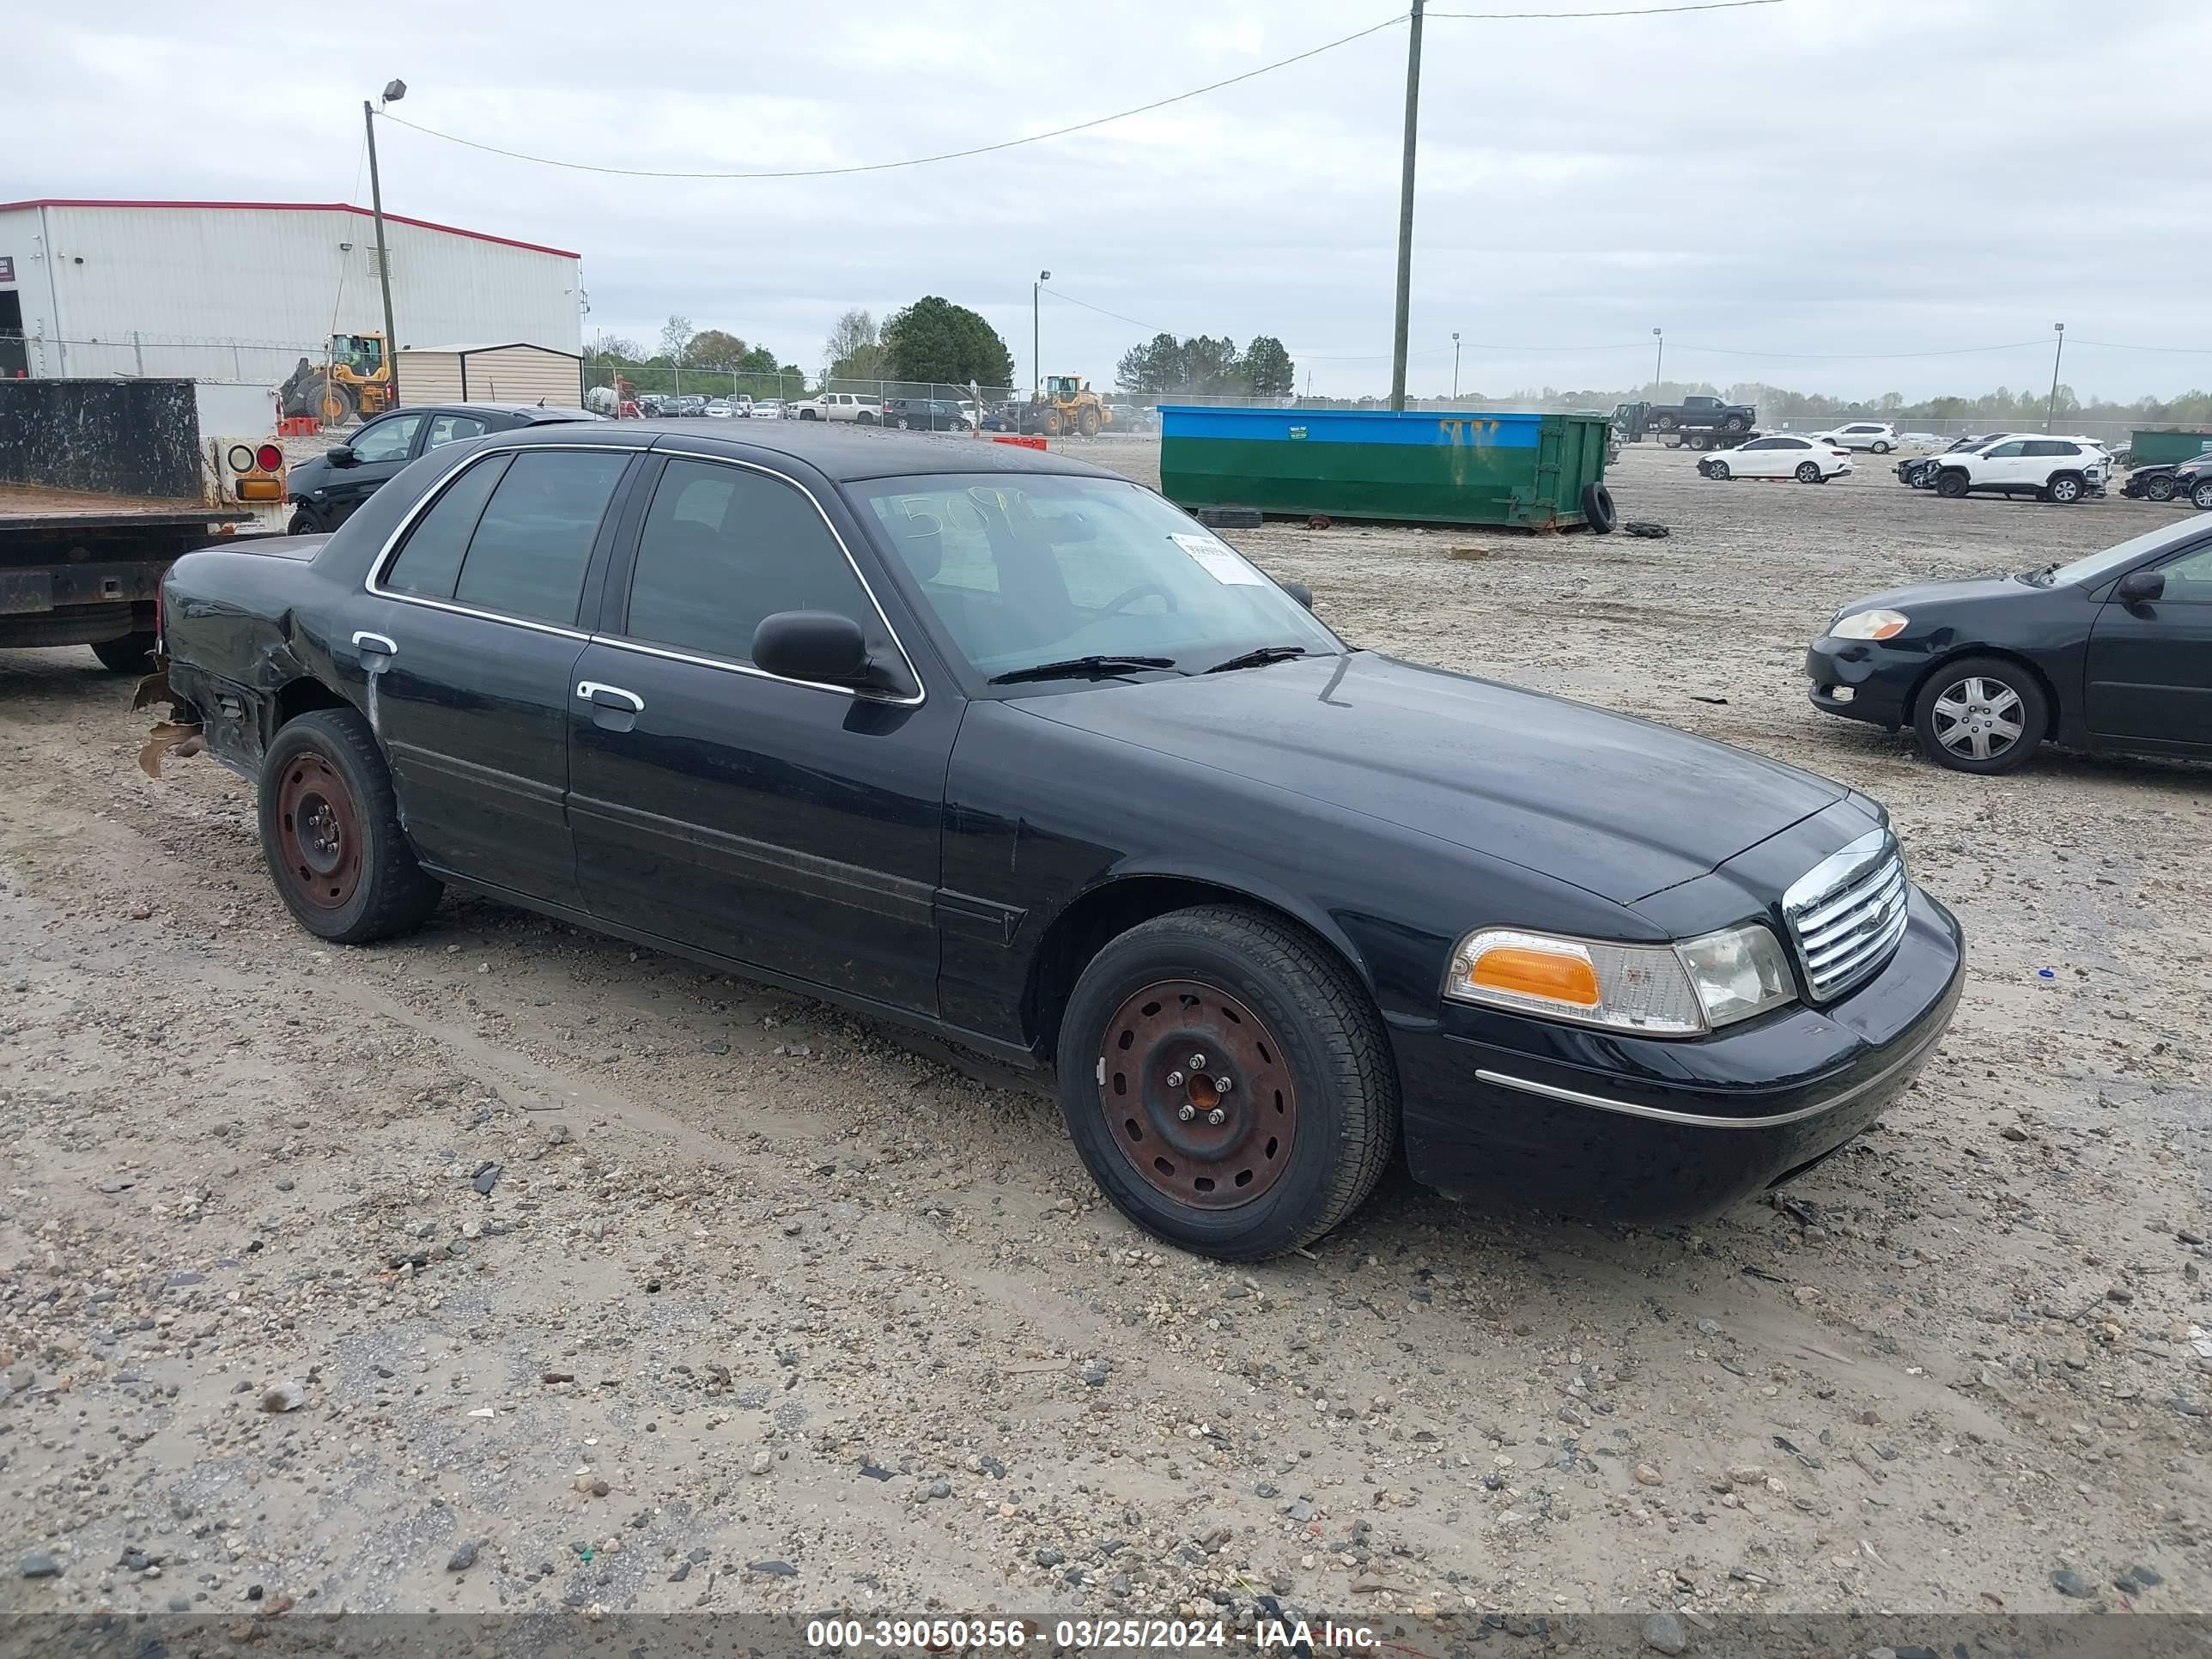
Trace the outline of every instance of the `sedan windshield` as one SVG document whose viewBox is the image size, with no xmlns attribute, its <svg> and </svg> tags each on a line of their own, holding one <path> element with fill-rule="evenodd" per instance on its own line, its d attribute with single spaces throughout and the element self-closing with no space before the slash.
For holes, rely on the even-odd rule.
<svg viewBox="0 0 2212 1659">
<path fill-rule="evenodd" d="M 1006 474 L 894 477 L 848 487 L 872 509 L 882 538 L 963 659 L 983 678 L 1042 677 L 1024 672 L 1061 665 L 1070 685 L 1111 673 L 1200 672 L 1271 647 L 1293 647 L 1279 654 L 1339 654 L 1341 642 L 1233 548 L 1158 495 L 1129 482 L 1071 476 Z"/>
<path fill-rule="evenodd" d="M 2182 543 L 2202 532 L 2203 526 L 2188 520 L 2148 532 L 2104 550 L 2034 575 L 2039 586 L 2087 585 L 2120 570 L 2139 558 Z"/>
</svg>

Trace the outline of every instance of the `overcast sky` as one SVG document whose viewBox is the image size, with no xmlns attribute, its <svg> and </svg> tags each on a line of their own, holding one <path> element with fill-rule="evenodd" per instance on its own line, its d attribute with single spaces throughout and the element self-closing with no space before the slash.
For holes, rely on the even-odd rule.
<svg viewBox="0 0 2212 1659">
<path fill-rule="evenodd" d="M 1654 325 L 1666 329 L 1666 375 L 1907 397 L 2048 383 L 2052 322 L 2068 323 L 2064 379 L 2084 396 L 2165 394 L 2212 383 L 2212 356 L 2122 350 L 2088 343 L 2211 348 L 2212 220 L 2204 210 L 2212 9 L 2197 0 L 1790 0 L 1747 9 L 1620 20 L 1428 22 L 1412 310 L 1412 391 L 1449 392 L 1458 330 L 1462 390 L 1626 386 L 1650 377 Z M 98 7 L 27 6 L 13 20 L 0 195 L 367 201 L 358 100 L 396 74 L 410 89 L 396 115 L 501 146 L 605 165 L 702 171 L 826 167 L 888 161 L 1018 137 L 1146 102 L 1301 51 L 1394 15 L 1392 0 L 1120 0 L 1101 6 L 987 5 L 970 0 L 840 0 L 826 4 L 538 0 L 289 7 L 276 14 L 165 0 L 104 0 Z M 585 326 L 649 340 L 672 311 L 760 342 L 813 369 L 835 315 L 940 294 L 984 313 L 1030 374 L 1030 278 L 1142 325 L 1045 298 L 1043 367 L 1109 381 L 1120 352 L 1152 331 L 1281 337 L 1318 393 L 1387 391 L 1407 33 L 1402 25 L 1225 91 L 1085 133 L 969 160 L 858 176 L 772 182 L 619 179 L 524 164 L 387 125 L 379 141 L 391 210 L 580 251 L 592 310 Z M 1439 10 L 1564 10 L 1650 0 L 1431 0 Z M 1966 356 L 1853 357 L 2033 343 Z"/>
</svg>

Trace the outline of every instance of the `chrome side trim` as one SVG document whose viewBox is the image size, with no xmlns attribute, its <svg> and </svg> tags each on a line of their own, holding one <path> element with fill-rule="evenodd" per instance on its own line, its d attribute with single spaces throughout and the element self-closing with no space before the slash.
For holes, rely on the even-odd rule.
<svg viewBox="0 0 2212 1659">
<path fill-rule="evenodd" d="M 1588 1108 L 1690 1127 L 1721 1129 L 1764 1128 L 1788 1125 L 1835 1109 L 1892 1081 L 1900 1073 L 1920 1062 L 1947 1030 L 1956 992 L 1946 1002 L 1936 1027 L 1907 1053 L 1873 1076 L 1814 1103 L 1786 1112 L 1751 1117 L 1695 1113 L 1623 1101 L 1479 1068 L 1475 1076 L 1483 1082 Z"/>
</svg>

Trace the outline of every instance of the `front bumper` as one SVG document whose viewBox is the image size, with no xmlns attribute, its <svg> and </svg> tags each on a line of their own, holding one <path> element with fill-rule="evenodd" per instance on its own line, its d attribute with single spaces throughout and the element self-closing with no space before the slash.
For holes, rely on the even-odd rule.
<svg viewBox="0 0 2212 1659">
<path fill-rule="evenodd" d="M 1683 1220 L 1711 1214 L 1797 1175 L 1850 1141 L 1905 1089 L 1948 1026 L 1964 982 L 1963 939 L 1954 917 L 1917 888 L 1909 901 L 1907 929 L 1890 962 L 1873 978 L 1826 1009 L 1801 1006 L 1696 1042 L 1668 1042 L 1605 1033 L 1580 1033 L 1582 1051 L 1572 1064 L 1559 1055 L 1560 1028 L 1547 1023 L 1454 1006 L 1432 1030 L 1394 1029 L 1408 1164 L 1416 1179 L 1455 1196 L 1492 1198 L 1501 1194 L 1547 1208 L 1623 1221 Z"/>
<path fill-rule="evenodd" d="M 1843 640 L 1824 635 L 1808 647 L 1804 665 L 1810 702 L 1823 712 L 1897 729 L 1910 720 L 1908 701 L 1925 658 L 1900 656 L 1878 641 Z"/>
</svg>

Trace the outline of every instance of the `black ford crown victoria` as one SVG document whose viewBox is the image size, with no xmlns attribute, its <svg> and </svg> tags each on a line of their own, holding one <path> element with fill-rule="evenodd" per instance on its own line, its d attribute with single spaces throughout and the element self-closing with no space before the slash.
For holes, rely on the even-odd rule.
<svg viewBox="0 0 2212 1659">
<path fill-rule="evenodd" d="M 1355 1209 L 1401 1146 L 1418 1178 L 1453 1193 L 1504 1190 L 1620 1218 L 1705 1213 L 1798 1172 L 1850 1139 L 1905 1083 L 1948 1023 L 1963 974 L 1955 921 L 1910 882 L 1881 808 L 1832 782 L 1656 726 L 1349 647 L 1236 551 L 1150 490 L 1077 461 L 1019 449 L 797 424 L 738 438 L 628 422 L 503 433 L 426 454 L 335 534 L 206 550 L 179 561 L 164 588 L 168 682 L 216 756 L 257 781 L 264 849 L 284 902 L 312 933 L 357 942 L 412 928 L 453 884 L 1055 1070 L 1067 1127 L 1099 1185 L 1135 1221 L 1180 1245 L 1228 1258 L 1257 1258 L 1317 1237 Z"/>
</svg>

